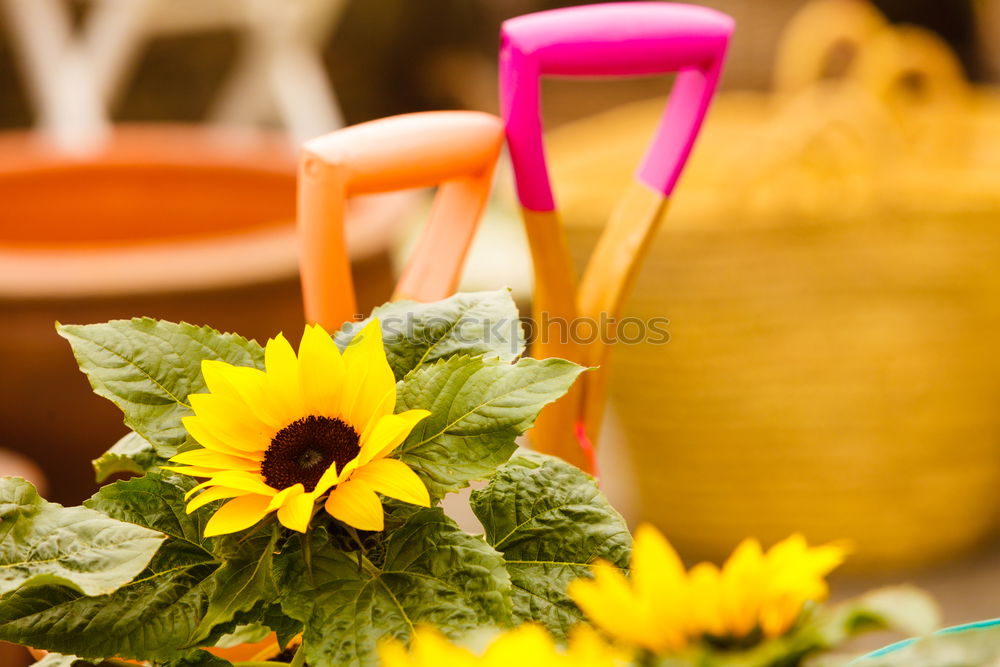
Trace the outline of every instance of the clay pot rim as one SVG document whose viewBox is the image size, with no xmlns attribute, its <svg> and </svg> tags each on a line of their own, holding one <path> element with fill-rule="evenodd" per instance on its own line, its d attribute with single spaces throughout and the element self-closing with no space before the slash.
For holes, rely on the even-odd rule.
<svg viewBox="0 0 1000 667">
<path fill-rule="evenodd" d="M 96 156 L 103 165 L 153 165 L 215 167 L 229 167 L 282 175 L 295 172 L 297 150 L 283 134 L 275 131 L 249 128 L 225 128 L 206 125 L 175 123 L 127 123 L 113 126 L 103 143 L 92 150 L 77 154 L 63 151 L 53 144 L 45 133 L 35 130 L 8 130 L 0 132 L 0 174 L 57 168 L 66 168 L 93 163 Z M 157 151 L 154 155 L 147 149 L 151 142 L 157 143 Z M 192 145 L 202 148 L 195 160 L 191 149 Z"/>
<path fill-rule="evenodd" d="M 100 297 L 216 289 L 288 279 L 297 274 L 299 264 L 298 237 L 292 220 L 286 225 L 252 228 L 240 232 L 195 238 L 50 248 L 39 248 L 0 244 L 0 298 L 9 299 Z M 177 124 L 138 124 L 114 126 L 102 147 L 84 156 L 59 152 L 39 131 L 0 131 L 0 179 L 6 174 L 76 168 L 97 161 L 101 167 L 149 166 L 223 168 L 288 177 L 295 175 L 296 153 L 284 135 L 274 131 Z M 414 199 L 412 192 L 358 197 L 350 203 L 354 213 L 348 216 L 347 234 L 353 260 L 367 258 L 390 247 L 399 219 Z M 148 152 L 151 141 L 158 147 L 156 155 Z"/>
</svg>

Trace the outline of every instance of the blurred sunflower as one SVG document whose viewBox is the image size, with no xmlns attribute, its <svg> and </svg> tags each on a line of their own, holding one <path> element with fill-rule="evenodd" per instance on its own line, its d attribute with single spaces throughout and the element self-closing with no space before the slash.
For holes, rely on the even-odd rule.
<svg viewBox="0 0 1000 667">
<path fill-rule="evenodd" d="M 618 667 L 628 664 L 629 655 L 608 644 L 589 627 L 581 625 L 572 631 L 566 649 L 560 649 L 546 630 L 540 626 L 528 623 L 501 634 L 480 654 L 454 644 L 433 628 L 419 627 L 415 630 L 409 650 L 398 640 L 390 640 L 379 646 L 379 653 L 382 667 L 471 667 L 509 667 L 514 664 L 523 667 Z"/>
<path fill-rule="evenodd" d="M 214 513 L 204 529 L 207 537 L 245 530 L 274 510 L 281 524 L 295 531 L 306 532 L 317 500 L 329 491 L 324 507 L 331 516 L 360 530 L 382 530 L 385 516 L 377 493 L 417 505 L 429 506 L 429 492 L 414 471 L 397 459 L 387 458 L 429 412 L 415 409 L 395 415 L 396 381 L 385 357 L 379 320 L 374 319 L 360 331 L 342 354 L 322 326 L 306 326 L 297 354 L 281 334 L 266 342 L 264 371 L 209 359 L 202 363 L 202 372 L 210 393 L 188 396 L 194 415 L 183 418 L 184 427 L 203 447 L 178 454 L 170 460 L 183 466 L 167 468 L 181 474 L 209 478 L 189 492 L 188 497 L 200 491 L 187 505 L 188 514 L 214 500 L 231 499 Z"/>
<path fill-rule="evenodd" d="M 810 548 L 801 535 L 794 535 L 775 545 L 765 553 L 756 539 L 747 539 L 740 544 L 721 569 L 710 563 L 701 563 L 687 572 L 675 550 L 655 528 L 643 524 L 636 532 L 630 566 L 631 580 L 612 564 L 599 562 L 592 567 L 593 579 L 581 579 L 570 583 L 569 594 L 594 624 L 615 638 L 658 654 L 679 651 L 703 637 L 745 645 L 748 639 L 777 637 L 787 632 L 799 618 L 806 602 L 824 599 L 829 594 L 825 576 L 843 562 L 848 549 L 840 543 Z"/>
</svg>

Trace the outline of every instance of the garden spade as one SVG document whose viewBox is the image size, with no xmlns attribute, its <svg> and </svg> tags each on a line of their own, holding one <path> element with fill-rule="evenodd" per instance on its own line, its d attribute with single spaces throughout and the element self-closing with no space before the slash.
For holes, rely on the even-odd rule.
<svg viewBox="0 0 1000 667">
<path fill-rule="evenodd" d="M 348 200 L 352 196 L 439 185 L 428 221 L 397 285 L 393 299 L 410 299 L 424 302 L 444 299 L 455 292 L 467 252 L 490 192 L 494 167 L 503 141 L 502 122 L 494 115 L 471 111 L 434 111 L 389 117 L 345 128 L 305 142 L 300 165 L 298 215 L 301 243 L 301 273 L 306 320 L 333 331 L 355 316 L 357 310 L 348 254 L 344 238 L 344 218 Z"/>
<path fill-rule="evenodd" d="M 534 320 L 538 331 L 532 353 L 537 358 L 556 356 L 597 368 L 583 375 L 568 395 L 544 409 L 530 435 L 538 451 L 558 455 L 592 473 L 596 470 L 593 444 L 600 430 L 605 401 L 608 357 L 618 315 L 647 246 L 651 243 L 695 140 L 716 89 L 734 22 L 724 14 L 703 7 L 657 2 L 623 2 L 543 11 L 507 20 L 501 28 L 500 97 L 509 148 L 535 271 Z M 540 76 L 617 77 L 657 74 L 677 72 L 670 99 L 649 148 L 630 187 L 616 207 L 578 284 L 550 183 L 543 146 L 540 113 Z M 574 340 L 575 335 L 589 328 L 593 341 Z M 562 322 L 554 331 L 546 324 Z"/>
</svg>

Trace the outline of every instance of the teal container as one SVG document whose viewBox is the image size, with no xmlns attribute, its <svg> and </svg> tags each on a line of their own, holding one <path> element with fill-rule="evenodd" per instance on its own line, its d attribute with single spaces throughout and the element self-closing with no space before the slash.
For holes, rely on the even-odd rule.
<svg viewBox="0 0 1000 667">
<path fill-rule="evenodd" d="M 992 619 L 944 629 L 929 637 L 908 639 L 885 647 L 853 661 L 850 665 L 860 667 L 970 667 L 1000 664 L 1000 619 Z"/>
</svg>

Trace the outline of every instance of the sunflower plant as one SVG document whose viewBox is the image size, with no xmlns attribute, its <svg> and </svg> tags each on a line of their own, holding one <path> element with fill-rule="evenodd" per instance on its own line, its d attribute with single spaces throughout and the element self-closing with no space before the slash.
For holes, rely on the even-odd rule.
<svg viewBox="0 0 1000 667">
<path fill-rule="evenodd" d="M 637 528 L 627 575 L 612 563 L 597 560 L 591 567 L 592 578 L 581 578 L 569 583 L 569 595 L 592 623 L 611 639 L 634 650 L 635 664 L 668 667 L 777 667 L 824 664 L 819 660 L 860 633 L 887 628 L 910 634 L 923 634 L 935 628 L 939 620 L 938 609 L 929 595 L 908 585 L 886 588 L 834 605 L 823 605 L 830 591 L 825 577 L 843 562 L 851 549 L 845 542 L 810 547 L 803 536 L 796 533 L 765 550 L 757 539 L 749 538 L 740 543 L 721 567 L 704 561 L 687 570 L 676 551 L 659 531 L 647 524 Z M 845 664 L 834 658 L 830 664 Z"/>
<path fill-rule="evenodd" d="M 104 486 L 79 508 L 47 503 L 24 479 L 0 479 L 0 639 L 49 651 L 44 666 L 136 661 L 165 667 L 283 664 L 318 666 L 378 664 L 378 645 L 389 638 L 407 642 L 418 625 L 434 626 L 450 638 L 484 627 L 505 628 L 529 619 L 561 634 L 583 618 L 565 590 L 596 556 L 624 566 L 632 539 L 621 517 L 600 495 L 592 479 L 567 464 L 542 456 L 515 457 L 516 439 L 531 427 L 541 407 L 563 395 L 584 369 L 561 359 L 526 359 L 517 310 L 507 290 L 459 295 L 435 304 L 391 303 L 333 333 L 308 325 L 296 346 L 279 333 L 264 344 L 204 327 L 143 318 L 88 325 L 58 325 L 95 392 L 118 405 L 130 432 L 93 463 L 99 480 L 132 475 Z M 489 488 L 476 494 L 472 509 L 488 528 L 486 536 L 463 531 L 439 506 L 443 498 L 476 480 L 490 480 Z M 254 647 L 237 655 L 226 646 Z"/>
<path fill-rule="evenodd" d="M 810 547 L 798 536 L 764 551 L 755 541 L 744 542 L 721 568 L 702 564 L 687 572 L 665 538 L 650 527 L 640 527 L 635 538 L 589 476 L 556 458 L 517 451 L 517 438 L 532 426 L 541 408 L 565 394 L 584 368 L 561 359 L 525 359 L 517 310 L 507 291 L 461 294 L 436 304 L 390 303 L 334 332 L 307 325 L 296 347 L 280 333 L 263 344 L 209 328 L 143 318 L 88 325 L 58 325 L 96 393 L 120 407 L 130 432 L 93 463 L 99 483 L 117 477 L 77 508 L 46 502 L 24 479 L 0 478 L 0 639 L 49 651 L 37 667 L 144 664 L 154 667 L 282 667 L 493 665 L 608 667 L 667 665 L 781 667 L 797 665 L 864 629 L 893 625 L 915 633 L 934 621 L 923 597 L 912 591 L 885 591 L 839 607 L 824 607 L 825 575 L 845 557 L 841 545 Z M 479 480 L 466 499 L 482 530 L 469 534 L 442 510 L 441 500 Z"/>
<path fill-rule="evenodd" d="M 831 667 L 852 664 L 850 656 L 834 654 L 853 636 L 873 630 L 892 629 L 909 634 L 923 634 L 934 628 L 939 620 L 936 605 L 923 591 L 905 586 L 886 588 L 831 606 L 821 604 L 829 592 L 825 576 L 842 562 L 848 551 L 844 544 L 809 546 L 801 535 L 794 535 L 764 550 L 754 538 L 743 541 L 721 568 L 705 562 L 686 570 L 675 550 L 657 529 L 645 524 L 637 529 L 628 568 L 598 559 L 591 566 L 591 575 L 569 581 L 569 596 L 587 618 L 564 633 L 552 633 L 532 622 L 486 638 L 471 636 L 458 646 L 430 628 L 418 628 L 408 649 L 399 640 L 389 640 L 380 647 L 384 667 L 435 667 L 439 665 L 508 665 L 516 663 L 528 667 L 768 667 Z M 911 664 L 897 659 L 886 665 Z"/>
</svg>

